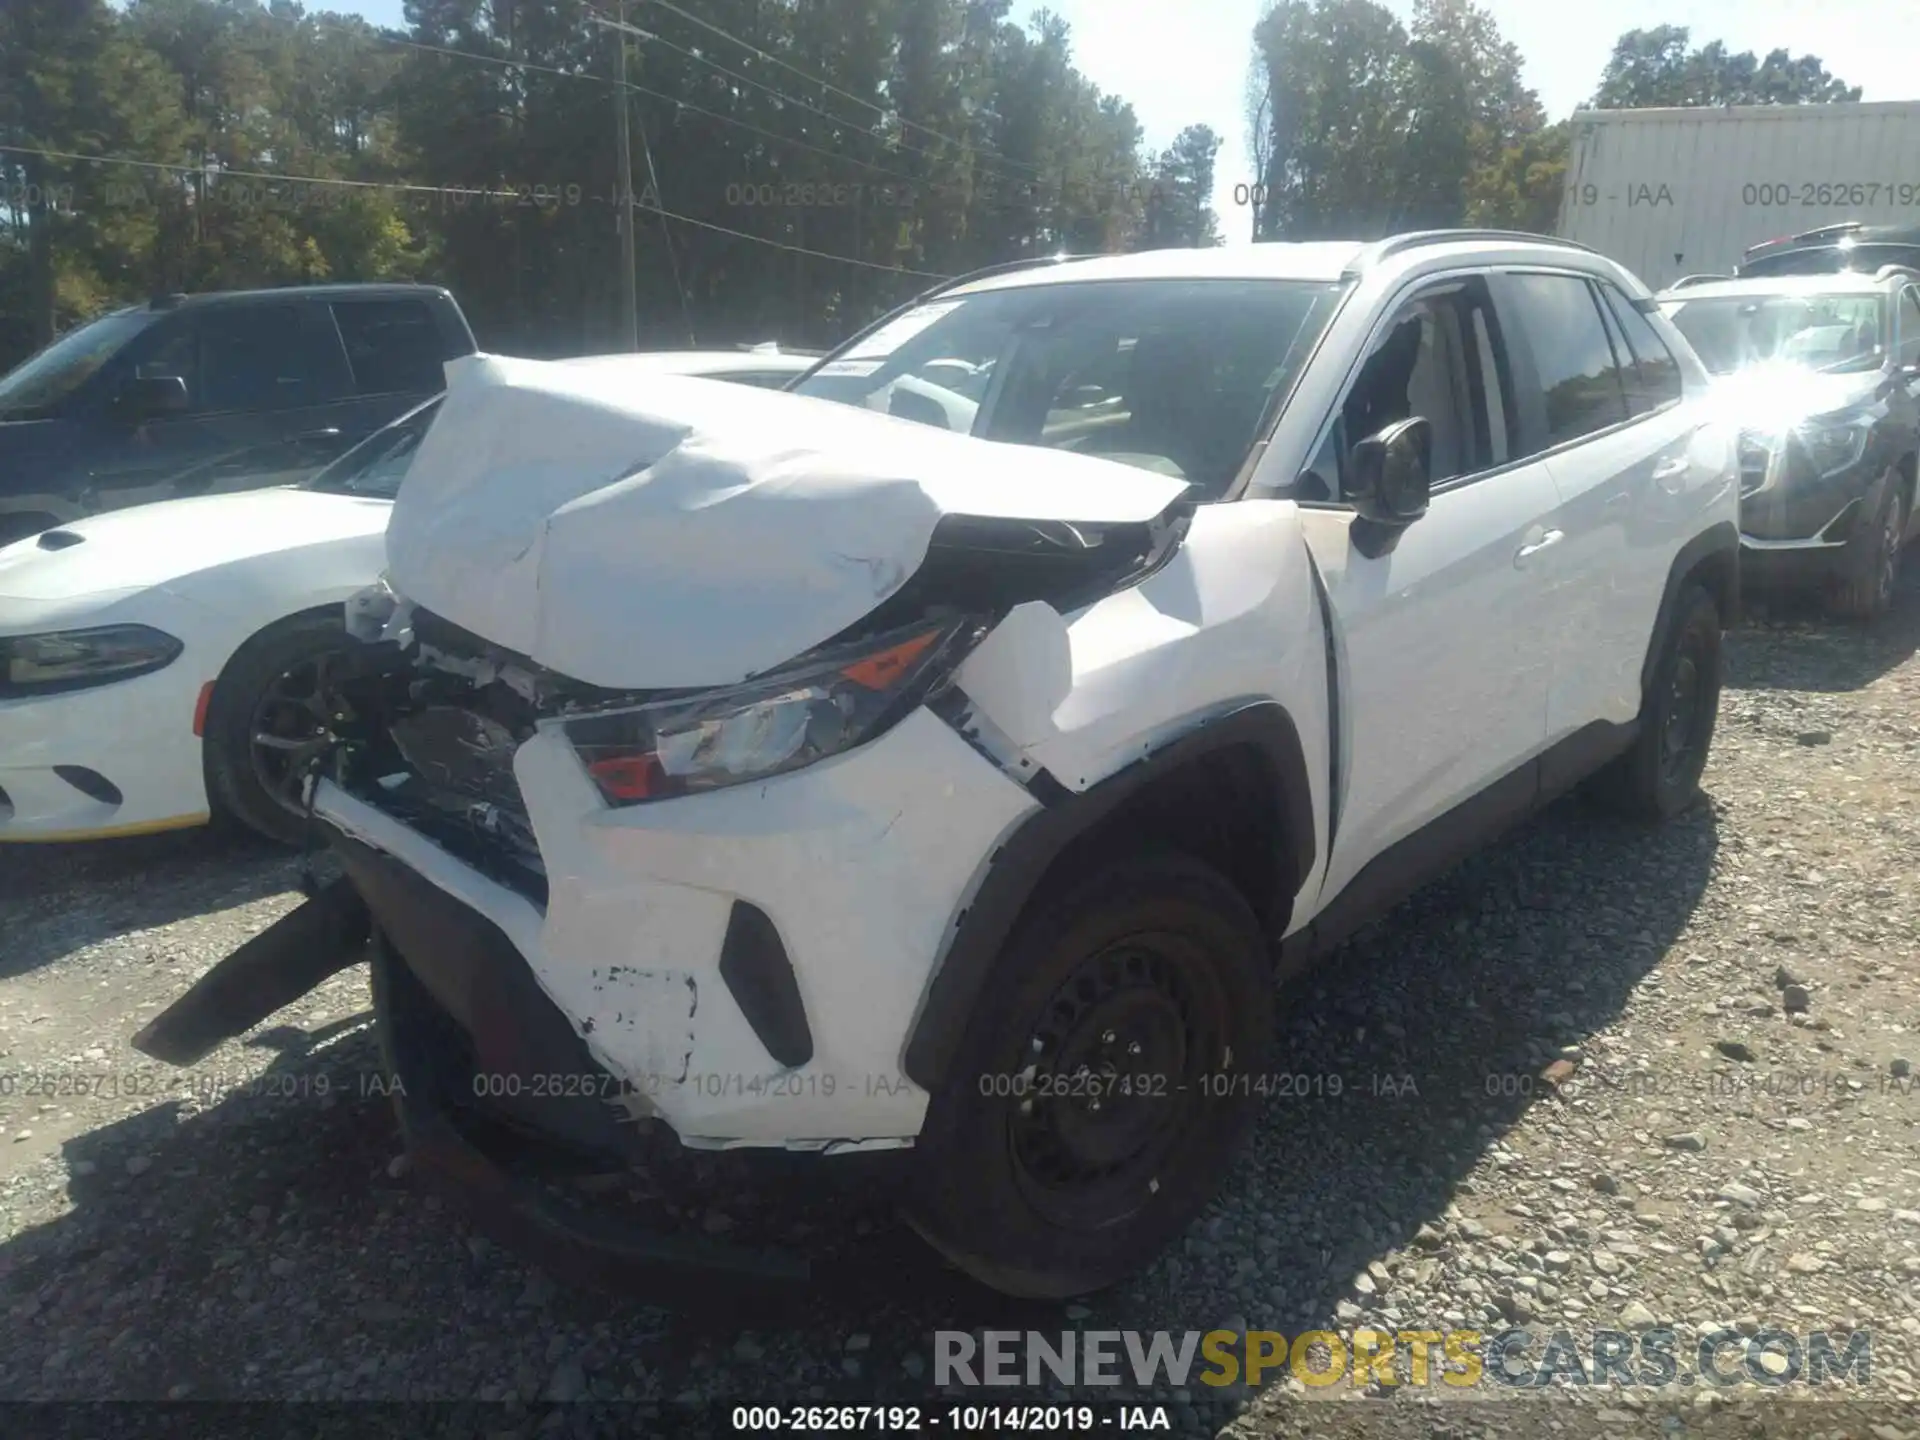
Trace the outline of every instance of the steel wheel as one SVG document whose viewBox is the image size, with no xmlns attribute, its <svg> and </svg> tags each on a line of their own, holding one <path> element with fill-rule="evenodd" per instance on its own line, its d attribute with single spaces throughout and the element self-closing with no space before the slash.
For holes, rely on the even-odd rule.
<svg viewBox="0 0 1920 1440">
<path fill-rule="evenodd" d="M 1018 1181 L 1035 1209 L 1058 1224 L 1094 1228 L 1122 1221 L 1149 1201 L 1161 1172 L 1201 1097 L 1206 1075 L 1221 1064 L 1226 1026 L 1218 988 L 1196 983 L 1196 958 L 1180 936 L 1139 935 L 1088 958 L 1048 1000 L 1028 1040 L 1029 1064 L 1015 1080 L 1017 1098 L 1008 1118 L 1008 1139 Z"/>
</svg>

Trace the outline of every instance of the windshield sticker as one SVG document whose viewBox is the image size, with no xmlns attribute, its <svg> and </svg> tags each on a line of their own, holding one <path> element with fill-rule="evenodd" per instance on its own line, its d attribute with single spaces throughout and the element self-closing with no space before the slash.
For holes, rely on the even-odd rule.
<svg viewBox="0 0 1920 1440">
<path fill-rule="evenodd" d="M 884 362 L 879 359 L 843 359 L 822 365 L 816 373 L 821 377 L 844 376 L 863 377 L 871 375 L 880 369 Z"/>
<path fill-rule="evenodd" d="M 955 300 L 922 306 L 886 325 L 860 342 L 847 358 L 858 359 L 885 357 L 956 308 L 962 302 Z"/>
</svg>

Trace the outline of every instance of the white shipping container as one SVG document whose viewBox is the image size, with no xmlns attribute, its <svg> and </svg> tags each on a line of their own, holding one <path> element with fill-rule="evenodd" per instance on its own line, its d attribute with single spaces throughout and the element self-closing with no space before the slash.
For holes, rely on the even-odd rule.
<svg viewBox="0 0 1920 1440">
<path fill-rule="evenodd" d="M 1750 245 L 1839 222 L 1920 225 L 1920 102 L 1904 102 L 1578 111 L 1573 118 L 1574 136 L 1557 229 L 1559 236 L 1581 242 L 1620 262 L 1656 289 L 1688 274 L 1729 273 Z"/>
</svg>

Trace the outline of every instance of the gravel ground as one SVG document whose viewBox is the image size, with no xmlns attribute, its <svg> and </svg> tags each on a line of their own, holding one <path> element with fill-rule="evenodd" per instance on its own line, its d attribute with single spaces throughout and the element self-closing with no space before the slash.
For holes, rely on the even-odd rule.
<svg viewBox="0 0 1920 1440">
<path fill-rule="evenodd" d="M 1681 1353 L 1716 1326 L 1873 1332 L 1868 1405 L 1782 1402 L 1779 1390 L 1557 1388 L 1551 1396 L 1429 1404 L 1406 1393 L 1328 1401 L 1290 1379 L 1220 1393 L 1204 1387 L 1135 1397 L 1163 1405 L 1175 1433 L 1292 1436 L 1671 1434 L 1920 1437 L 1920 1094 L 1920 994 L 1911 967 L 1920 936 L 1920 588 L 1910 586 L 1894 616 L 1871 634 L 1787 616 L 1736 633 L 1705 804 L 1653 834 L 1565 802 L 1379 922 L 1287 999 L 1280 1051 L 1307 1094 L 1267 1097 L 1253 1142 L 1220 1200 L 1177 1249 L 1134 1284 L 1070 1308 L 1007 1303 L 956 1280 L 893 1219 L 883 1184 L 742 1186 L 729 1170 L 696 1175 L 685 1219 L 711 1232 L 773 1226 L 811 1252 L 828 1273 L 798 1311 L 775 1319 L 750 1307 L 692 1318 L 561 1285 L 491 1244 L 405 1172 L 368 1029 L 364 969 L 350 971 L 186 1073 L 146 1063 L 125 1039 L 209 964 L 296 903 L 294 862 L 208 833 L 10 854 L 1 862 L 0 1098 L 0 1398 L 479 1401 L 495 1434 L 586 1424 L 601 1400 L 658 1434 L 724 1426 L 708 1402 L 928 1401 L 933 1331 L 947 1329 L 1474 1329 L 1674 1326 Z"/>
</svg>

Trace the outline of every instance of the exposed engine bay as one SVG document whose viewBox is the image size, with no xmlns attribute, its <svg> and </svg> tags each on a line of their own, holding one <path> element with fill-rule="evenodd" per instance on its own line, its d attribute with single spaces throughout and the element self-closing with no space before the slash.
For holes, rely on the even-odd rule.
<svg viewBox="0 0 1920 1440">
<path fill-rule="evenodd" d="M 333 706 L 337 743 L 321 770 L 334 784 L 403 821 L 477 869 L 540 905 L 546 900 L 546 872 L 514 771 L 513 756 L 542 723 L 566 723 L 578 746 L 594 724 L 679 701 L 692 703 L 705 691 L 609 690 L 559 675 L 402 599 L 382 583 L 348 602 L 348 630 L 367 645 L 338 681 Z M 770 676 L 843 652 L 851 656 L 892 632 L 936 628 L 946 652 L 936 688 L 945 686 L 958 660 L 1014 606 L 1038 600 L 1067 613 L 1150 576 L 1175 552 L 1192 514 L 1182 506 L 1148 522 L 1095 526 L 954 516 L 941 521 L 923 564 L 893 595 L 855 625 Z M 924 688 L 895 697 L 914 704 L 935 697 Z"/>
</svg>

